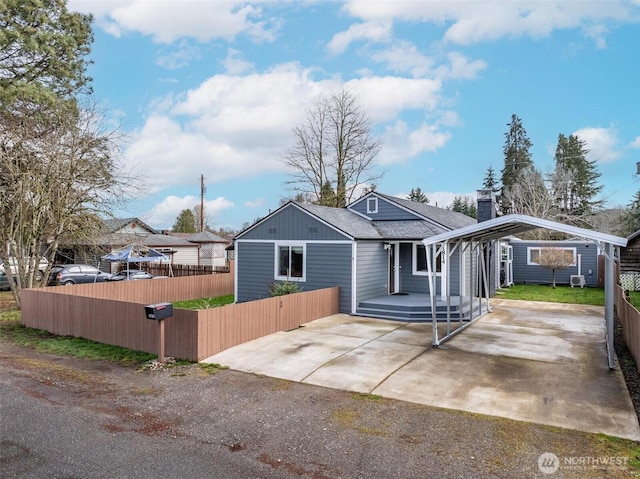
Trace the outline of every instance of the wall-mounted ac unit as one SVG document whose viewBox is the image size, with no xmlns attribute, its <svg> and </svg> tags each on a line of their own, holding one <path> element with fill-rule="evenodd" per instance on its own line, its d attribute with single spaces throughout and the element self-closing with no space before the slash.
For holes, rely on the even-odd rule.
<svg viewBox="0 0 640 479">
<path fill-rule="evenodd" d="M 570 278 L 570 283 L 571 287 L 575 287 L 579 286 L 580 287 L 584 287 L 586 283 L 584 275 L 571 275 Z"/>
</svg>

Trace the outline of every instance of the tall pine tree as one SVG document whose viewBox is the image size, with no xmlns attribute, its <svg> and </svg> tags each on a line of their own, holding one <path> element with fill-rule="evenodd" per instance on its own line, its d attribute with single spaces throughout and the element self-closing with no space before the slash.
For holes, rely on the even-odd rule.
<svg viewBox="0 0 640 479">
<path fill-rule="evenodd" d="M 501 198 L 504 198 L 509 189 L 517 182 L 521 171 L 533 165 L 531 158 L 530 149 L 532 145 L 522 124 L 522 120 L 517 115 L 513 114 L 509 125 L 509 130 L 505 135 L 505 143 L 503 148 L 504 158 L 504 166 L 501 172 Z M 500 207 L 503 214 L 509 213 L 512 209 L 512 205 L 502 201 Z"/>
<path fill-rule="evenodd" d="M 588 151 L 585 147 L 586 143 L 576 135 L 565 136 L 560 133 L 555 155 L 555 174 L 558 184 L 556 194 L 559 211 L 573 222 L 581 223 L 584 217 L 593 213 L 604 203 L 595 197 L 602 191 L 602 186 L 597 184 L 600 174 L 597 169 L 596 160 L 589 161 L 586 157 Z"/>
</svg>

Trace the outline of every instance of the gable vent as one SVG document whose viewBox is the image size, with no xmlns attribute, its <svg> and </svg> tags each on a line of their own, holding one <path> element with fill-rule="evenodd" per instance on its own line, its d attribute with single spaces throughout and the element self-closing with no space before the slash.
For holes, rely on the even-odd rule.
<svg viewBox="0 0 640 479">
<path fill-rule="evenodd" d="M 309 233 L 316 233 L 318 232 L 318 228 L 314 226 L 315 227 L 309 227 L 308 230 Z"/>
<path fill-rule="evenodd" d="M 268 228 L 268 233 L 271 234 L 275 234 L 277 233 L 277 229 L 275 228 Z"/>
</svg>

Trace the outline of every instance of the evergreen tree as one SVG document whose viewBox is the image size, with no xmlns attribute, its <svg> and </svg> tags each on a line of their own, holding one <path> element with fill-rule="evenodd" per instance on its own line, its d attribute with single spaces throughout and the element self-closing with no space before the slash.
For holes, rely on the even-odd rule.
<svg viewBox="0 0 640 479">
<path fill-rule="evenodd" d="M 628 236 L 634 233 L 640 229 L 640 190 L 634 196 L 631 202 L 628 206 L 629 209 L 626 211 L 622 218 L 622 235 Z"/>
<path fill-rule="evenodd" d="M 598 208 L 602 206 L 602 201 L 594 198 L 602 191 L 602 186 L 596 183 L 601 174 L 597 171 L 596 160 L 590 161 L 585 158 L 588 151 L 585 147 L 585 142 L 575 135 L 566 136 L 559 134 L 555 157 L 555 176 L 561 179 L 556 195 L 559 209 L 567 217 L 576 219 L 591 214 Z"/>
<path fill-rule="evenodd" d="M 494 194 L 500 192 L 499 184 L 498 180 L 492 167 L 490 166 L 488 168 L 482 184 L 483 189 L 487 190 L 491 190 Z"/>
<path fill-rule="evenodd" d="M 190 209 L 184 209 L 178 216 L 172 229 L 173 232 L 186 233 L 196 233 L 196 222 L 193 213 Z"/>
<path fill-rule="evenodd" d="M 509 125 L 509 130 L 505 135 L 505 143 L 503 148 L 504 158 L 504 166 L 501 172 L 501 197 L 503 198 L 508 190 L 518 181 L 521 171 L 533 165 L 531 158 L 530 149 L 532 145 L 522 124 L 521 120 L 517 115 L 513 114 Z M 504 215 L 510 212 L 511 206 L 501 201 L 501 209 Z"/>
<path fill-rule="evenodd" d="M 420 187 L 416 187 L 418 188 L 412 189 L 408 196 L 408 199 L 412 201 L 420 202 L 426 204 L 430 203 L 428 198 L 422 191 Z"/>
<path fill-rule="evenodd" d="M 336 206 L 337 202 L 336 198 L 336 194 L 330 182 L 328 180 L 324 182 L 320 191 L 320 196 L 316 204 L 323 206 Z"/>
<path fill-rule="evenodd" d="M 453 201 L 452 205 L 447 209 L 457 212 L 461 213 L 473 218 L 477 218 L 477 206 L 474 199 L 468 197 L 456 196 Z"/>
</svg>

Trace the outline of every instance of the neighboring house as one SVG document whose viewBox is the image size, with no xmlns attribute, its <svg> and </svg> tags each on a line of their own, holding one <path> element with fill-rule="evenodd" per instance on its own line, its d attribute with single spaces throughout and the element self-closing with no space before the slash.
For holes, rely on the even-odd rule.
<svg viewBox="0 0 640 479">
<path fill-rule="evenodd" d="M 512 282 L 516 284 L 552 284 L 552 271 L 541 266 L 538 262 L 539 253 L 545 248 L 562 248 L 566 253 L 568 258 L 572 258 L 572 262 L 567 269 L 558 269 L 555 274 L 556 284 L 565 285 L 598 287 L 598 258 L 599 254 L 598 247 L 591 242 L 580 240 L 552 241 L 532 240 L 520 240 L 512 236 L 508 241 L 502 243 L 503 256 L 511 254 L 512 258 Z M 509 247 L 512 251 L 508 252 Z"/>
<path fill-rule="evenodd" d="M 274 282 L 297 281 L 303 291 L 340 286 L 340 312 L 385 317 L 385 314 L 367 309 L 366 301 L 375 298 L 406 294 L 425 295 L 429 293 L 426 252 L 422 239 L 476 223 L 476 219 L 445 209 L 373 192 L 366 195 L 345 208 L 335 208 L 292 202 L 286 204 L 235 237 L 236 288 L 235 296 L 238 303 L 267 297 Z M 464 271 L 469 262 L 466 251 L 450 256 L 449 272 L 452 277 L 465 277 Z M 443 278 L 445 270 L 440 254 L 432 263 L 436 276 L 435 289 L 444 296 L 446 285 L 451 284 Z M 469 294 L 453 289 L 474 287 L 464 283 L 461 287 L 451 286 L 450 294 Z"/>
<path fill-rule="evenodd" d="M 640 230 L 634 233 L 627 238 L 628 242 L 626 247 L 620 249 L 620 273 L 640 273 Z"/>
<path fill-rule="evenodd" d="M 131 244 L 150 247 L 171 258 L 171 264 L 177 264 L 198 265 L 200 245 L 183 238 L 162 234 L 137 218 L 105 219 L 105 231 L 103 235 L 91 243 L 68 245 L 61 246 L 56 256 L 55 263 L 85 263 L 95 265 L 100 264 L 100 257 L 114 251 Z M 99 267 L 105 271 L 109 271 L 118 265 L 103 264 Z"/>
<path fill-rule="evenodd" d="M 227 256 L 226 247 L 229 245 L 230 241 L 215 234 L 209 231 L 192 234 L 185 234 L 167 233 L 172 236 L 179 236 L 191 243 L 199 244 L 198 261 L 199 262 L 195 264 L 218 267 L 222 267 L 227 265 Z M 190 263 L 180 263 L 183 264 L 192 264 Z"/>
<path fill-rule="evenodd" d="M 627 238 L 628 242 L 626 247 L 620 249 L 619 269 L 620 283 L 625 290 L 640 291 L 640 230 L 634 233 Z"/>
</svg>

